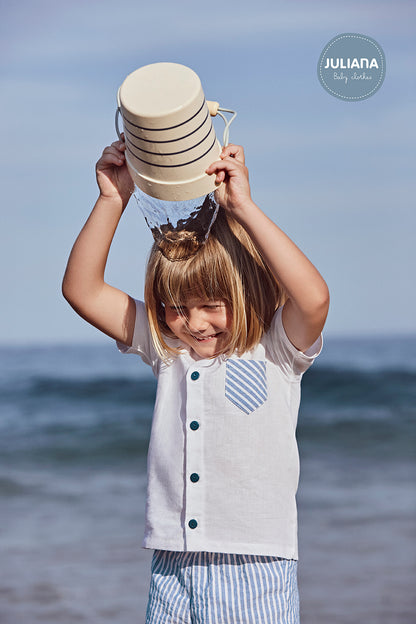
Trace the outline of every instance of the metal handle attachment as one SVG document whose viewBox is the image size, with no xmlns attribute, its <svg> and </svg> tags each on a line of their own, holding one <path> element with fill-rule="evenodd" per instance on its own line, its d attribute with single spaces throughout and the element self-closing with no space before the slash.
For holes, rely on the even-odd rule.
<svg viewBox="0 0 416 624">
<path fill-rule="evenodd" d="M 232 110 L 220 107 L 219 103 L 214 101 L 207 101 L 208 108 L 211 116 L 216 116 L 217 114 L 221 116 L 224 121 L 225 125 L 223 136 L 223 143 L 224 147 L 228 145 L 229 139 L 229 129 L 231 124 L 237 116 L 236 112 Z M 227 121 L 226 117 L 221 113 L 223 112 L 231 113 L 232 117 Z"/>
<path fill-rule="evenodd" d="M 120 139 L 118 140 L 122 140 L 121 131 L 120 133 L 119 124 L 119 117 L 121 113 L 121 111 L 120 107 L 118 107 L 115 114 L 115 126 L 118 138 Z"/>
</svg>

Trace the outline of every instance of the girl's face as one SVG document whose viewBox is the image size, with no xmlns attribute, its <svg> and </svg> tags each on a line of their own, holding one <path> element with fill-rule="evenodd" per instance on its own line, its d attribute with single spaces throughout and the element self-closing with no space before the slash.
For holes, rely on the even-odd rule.
<svg viewBox="0 0 416 624">
<path fill-rule="evenodd" d="M 175 336 L 188 346 L 201 358 L 210 358 L 222 353 L 228 344 L 230 338 L 231 324 L 231 311 L 226 301 L 222 300 L 205 300 L 198 297 L 191 297 L 179 305 L 174 305 L 170 303 L 165 303 L 165 319 L 166 323 Z"/>
</svg>

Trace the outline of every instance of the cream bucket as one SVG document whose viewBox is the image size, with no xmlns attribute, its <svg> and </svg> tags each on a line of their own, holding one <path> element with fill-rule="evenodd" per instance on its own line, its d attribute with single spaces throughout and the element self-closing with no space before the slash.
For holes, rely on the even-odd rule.
<svg viewBox="0 0 416 624">
<path fill-rule="evenodd" d="M 215 176 L 205 175 L 206 168 L 219 157 L 221 146 L 217 139 L 199 77 L 191 68 L 175 63 L 156 63 L 141 67 L 127 76 L 118 91 L 118 110 L 116 116 L 116 126 L 119 137 L 118 116 L 122 115 L 126 147 L 126 160 L 131 175 L 138 188 L 148 195 L 161 200 L 182 201 L 204 196 L 215 190 Z"/>
</svg>

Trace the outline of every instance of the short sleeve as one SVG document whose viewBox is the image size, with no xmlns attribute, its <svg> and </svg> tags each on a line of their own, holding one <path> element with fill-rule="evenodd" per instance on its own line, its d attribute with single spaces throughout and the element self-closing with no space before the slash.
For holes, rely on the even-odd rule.
<svg viewBox="0 0 416 624">
<path fill-rule="evenodd" d="M 275 363 L 279 364 L 284 371 L 289 376 L 301 376 L 313 363 L 322 350 L 323 342 L 322 334 L 306 352 L 301 352 L 292 344 L 287 335 L 284 328 L 282 318 L 282 313 L 283 307 L 279 307 L 274 316 L 269 330 L 266 335 L 265 344 L 271 358 Z"/>
<path fill-rule="evenodd" d="M 153 343 L 149 327 L 145 306 L 143 302 L 135 300 L 136 310 L 135 324 L 132 345 L 129 346 L 119 342 L 116 343 L 120 352 L 124 354 L 135 354 L 140 356 L 145 363 L 150 365 L 155 372 L 158 365 L 159 359 L 153 345 Z"/>
</svg>

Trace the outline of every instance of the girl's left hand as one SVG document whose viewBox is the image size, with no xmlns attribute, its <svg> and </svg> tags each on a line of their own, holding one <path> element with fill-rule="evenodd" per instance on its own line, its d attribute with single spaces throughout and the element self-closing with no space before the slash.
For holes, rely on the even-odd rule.
<svg viewBox="0 0 416 624">
<path fill-rule="evenodd" d="M 216 175 L 215 183 L 219 185 L 215 193 L 216 199 L 220 205 L 238 219 L 238 214 L 251 200 L 248 169 L 245 166 L 244 151 L 242 147 L 230 143 L 228 146 L 224 147 L 220 155 L 220 160 L 213 163 L 205 170 L 208 175 Z"/>
</svg>

